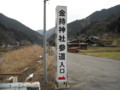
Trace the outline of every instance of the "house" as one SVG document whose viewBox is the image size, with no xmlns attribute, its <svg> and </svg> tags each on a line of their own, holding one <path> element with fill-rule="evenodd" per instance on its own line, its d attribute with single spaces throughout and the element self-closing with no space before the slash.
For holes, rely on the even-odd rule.
<svg viewBox="0 0 120 90">
<path fill-rule="evenodd" d="M 103 42 L 101 41 L 99 37 L 95 36 L 91 36 L 89 37 L 85 39 L 84 38 L 84 42 L 88 44 L 90 46 L 103 46 L 101 47 L 109 46 L 107 45 Z"/>
<path fill-rule="evenodd" d="M 67 45 L 68 45 L 68 51 L 71 52 L 79 52 L 79 50 L 86 50 L 87 48 L 87 43 L 83 43 L 78 40 L 72 40 L 74 41 L 69 41 Z"/>
</svg>

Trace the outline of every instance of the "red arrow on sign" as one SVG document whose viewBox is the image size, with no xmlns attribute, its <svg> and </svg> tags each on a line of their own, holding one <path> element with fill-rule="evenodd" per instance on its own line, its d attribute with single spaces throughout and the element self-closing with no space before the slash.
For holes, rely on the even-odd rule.
<svg viewBox="0 0 120 90">
<path fill-rule="evenodd" d="M 64 77 L 58 77 L 58 80 L 65 80 L 67 79 L 63 76 Z"/>
</svg>

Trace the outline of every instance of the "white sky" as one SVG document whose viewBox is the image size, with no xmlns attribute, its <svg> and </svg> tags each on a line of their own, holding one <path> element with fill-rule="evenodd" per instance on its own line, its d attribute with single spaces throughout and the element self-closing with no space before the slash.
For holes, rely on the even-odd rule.
<svg viewBox="0 0 120 90">
<path fill-rule="evenodd" d="M 86 17 L 95 11 L 100 10 L 104 8 L 107 8 L 120 4 L 120 0 L 49 0 L 46 5 L 47 7 L 47 30 L 55 26 L 55 9 L 57 5 L 67 6 L 68 12 L 68 23 L 73 21 L 75 20 L 82 19 Z M 43 0 L 0 0 L 0 13 L 2 13 L 7 16 L 17 20 L 34 30 L 44 29 L 43 28 Z"/>
</svg>

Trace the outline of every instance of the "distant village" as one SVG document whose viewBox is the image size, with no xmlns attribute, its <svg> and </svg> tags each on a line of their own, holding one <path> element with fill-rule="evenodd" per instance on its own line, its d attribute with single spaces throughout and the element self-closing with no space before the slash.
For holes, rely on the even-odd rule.
<svg viewBox="0 0 120 90">
<path fill-rule="evenodd" d="M 120 38 L 115 38 L 114 39 L 114 35 L 112 39 L 107 36 L 105 37 L 104 35 L 104 38 L 105 39 L 100 39 L 103 38 L 103 37 L 94 36 L 90 36 L 88 37 L 87 37 L 80 39 L 69 40 L 68 43 L 68 51 L 71 52 L 79 52 L 79 50 L 86 50 L 88 46 L 93 47 L 119 47 L 120 45 Z M 118 37 L 118 35 L 116 36 Z"/>
</svg>

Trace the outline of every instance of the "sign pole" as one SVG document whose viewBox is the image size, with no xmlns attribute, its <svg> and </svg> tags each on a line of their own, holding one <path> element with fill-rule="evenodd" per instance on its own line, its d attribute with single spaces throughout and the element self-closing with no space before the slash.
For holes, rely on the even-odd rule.
<svg viewBox="0 0 120 90">
<path fill-rule="evenodd" d="M 49 0 L 44 0 L 44 16 L 43 14 L 44 20 L 43 19 L 44 27 L 43 25 L 44 29 L 44 74 L 45 84 L 46 84 L 48 80 L 47 79 L 47 69 L 46 56 L 46 1 L 47 1 Z"/>
</svg>

